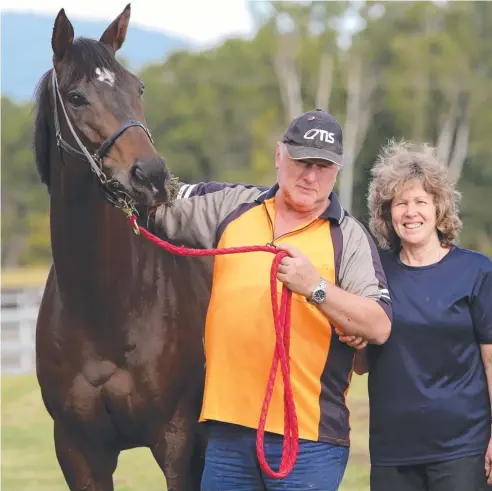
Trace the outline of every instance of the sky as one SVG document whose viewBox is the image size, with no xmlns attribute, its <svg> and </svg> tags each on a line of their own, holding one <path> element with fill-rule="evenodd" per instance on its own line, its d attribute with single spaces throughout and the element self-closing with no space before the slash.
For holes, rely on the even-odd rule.
<svg viewBox="0 0 492 491">
<path fill-rule="evenodd" d="M 216 44 L 228 36 L 249 35 L 253 32 L 253 25 L 247 9 L 246 0 L 132 0 L 131 5 L 131 24 L 159 30 L 171 34 L 177 34 L 188 39 L 194 43 L 203 46 Z M 31 12 L 45 13 L 56 16 L 60 9 L 64 8 L 69 19 L 76 18 L 104 20 L 111 21 L 119 15 L 130 0 L 1 0 L 2 11 Z"/>
</svg>

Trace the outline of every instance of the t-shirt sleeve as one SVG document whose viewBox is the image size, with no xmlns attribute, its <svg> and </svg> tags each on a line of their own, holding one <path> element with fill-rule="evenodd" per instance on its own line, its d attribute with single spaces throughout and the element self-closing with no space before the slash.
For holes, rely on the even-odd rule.
<svg viewBox="0 0 492 491">
<path fill-rule="evenodd" d="M 482 270 L 471 298 L 471 307 L 470 307 L 472 319 L 478 342 L 481 344 L 492 344 L 492 261 L 489 260 L 488 267 Z"/>
</svg>

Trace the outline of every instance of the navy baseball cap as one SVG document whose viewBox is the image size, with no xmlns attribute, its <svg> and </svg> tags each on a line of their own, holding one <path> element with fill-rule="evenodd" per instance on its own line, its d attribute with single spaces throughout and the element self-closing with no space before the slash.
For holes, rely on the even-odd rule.
<svg viewBox="0 0 492 491">
<path fill-rule="evenodd" d="M 341 167 L 343 166 L 343 133 L 341 127 L 336 119 L 328 113 L 320 109 L 316 109 L 302 114 L 293 120 L 284 134 L 282 141 L 286 146 L 290 157 L 295 160 L 310 159 L 320 159 L 332 162 Z"/>
</svg>

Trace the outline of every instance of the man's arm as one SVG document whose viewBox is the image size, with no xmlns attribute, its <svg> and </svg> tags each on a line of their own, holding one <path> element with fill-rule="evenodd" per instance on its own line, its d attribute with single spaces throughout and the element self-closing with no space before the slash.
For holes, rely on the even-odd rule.
<svg viewBox="0 0 492 491">
<path fill-rule="evenodd" d="M 391 327 L 391 321 L 387 314 L 379 304 L 374 299 L 347 292 L 340 288 L 328 283 L 327 288 L 326 300 L 319 307 L 322 312 L 347 335 L 361 337 L 374 344 L 384 344 L 390 335 Z"/>
<path fill-rule="evenodd" d="M 383 344 L 389 337 L 391 330 L 392 310 L 387 281 L 375 243 L 363 226 L 354 217 L 347 215 L 341 224 L 343 246 L 338 279 L 340 288 L 345 294 L 345 301 L 341 306 L 340 312 L 343 317 L 340 321 L 333 319 L 340 329 L 347 335 L 363 338 L 371 344 Z M 352 295 L 359 297 L 358 301 L 350 306 Z M 331 302 L 330 304 L 327 294 L 327 300 L 332 309 L 337 307 Z"/>
<path fill-rule="evenodd" d="M 232 211 L 242 204 L 253 201 L 260 194 L 261 190 L 254 186 L 214 182 L 194 184 L 182 184 L 175 202 L 171 205 L 161 205 L 150 213 L 147 226 L 151 232 L 160 237 L 189 247 L 212 248 L 216 246 L 217 232 L 220 225 Z"/>
<path fill-rule="evenodd" d="M 340 264 L 339 287 L 328 283 L 325 301 L 319 307 L 339 331 L 348 336 L 360 337 L 374 344 L 383 344 L 390 335 L 392 314 L 389 294 L 386 280 L 376 248 L 372 240 L 359 223 L 349 216 L 352 221 L 346 224 L 343 239 L 345 244 Z M 286 250 L 290 256 L 283 259 L 279 271 L 278 279 L 286 284 L 289 289 L 308 298 L 321 277 L 309 260 L 294 247 L 280 243 L 277 248 Z"/>
<path fill-rule="evenodd" d="M 391 321 L 387 313 L 373 298 L 369 298 L 345 291 L 341 288 L 328 283 L 325 301 L 318 306 L 321 310 L 339 330 L 347 335 L 361 337 L 375 344 L 383 344 L 389 336 L 391 329 Z M 287 251 L 290 256 L 282 259 L 279 270 L 278 277 L 290 290 L 308 298 L 321 279 L 319 274 L 308 258 L 301 253 L 297 248 L 286 244 L 279 244 L 277 248 Z"/>
</svg>

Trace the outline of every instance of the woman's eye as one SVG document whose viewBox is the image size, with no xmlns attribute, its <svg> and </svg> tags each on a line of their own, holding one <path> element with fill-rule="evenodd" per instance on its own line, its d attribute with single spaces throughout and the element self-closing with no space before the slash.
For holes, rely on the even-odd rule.
<svg viewBox="0 0 492 491">
<path fill-rule="evenodd" d="M 83 96 L 79 93 L 71 93 L 67 96 L 69 101 L 73 106 L 78 107 L 85 105 L 88 103 L 84 96 Z"/>
</svg>

